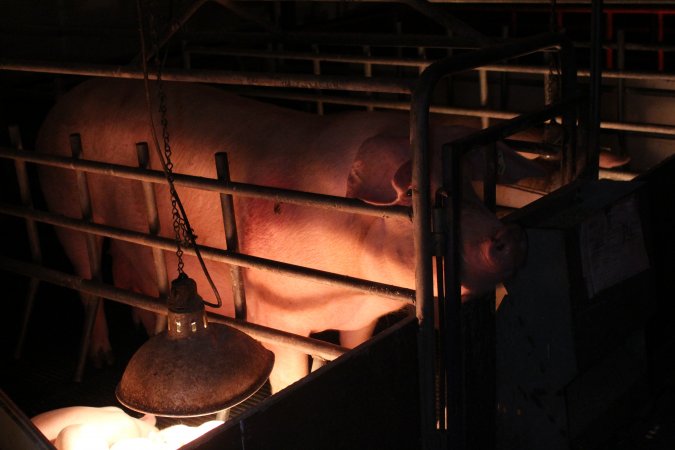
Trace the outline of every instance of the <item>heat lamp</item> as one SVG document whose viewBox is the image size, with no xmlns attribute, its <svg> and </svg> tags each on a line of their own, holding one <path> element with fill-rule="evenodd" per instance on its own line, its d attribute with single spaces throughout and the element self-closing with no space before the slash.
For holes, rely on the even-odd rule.
<svg viewBox="0 0 675 450">
<path fill-rule="evenodd" d="M 187 417 L 207 415 L 230 408 L 243 401 L 257 391 L 269 377 L 274 361 L 274 355 L 257 341 L 240 331 L 228 326 L 208 322 L 203 302 L 197 291 L 195 281 L 182 274 L 171 283 L 171 291 L 168 301 L 168 329 L 148 340 L 131 358 L 116 390 L 116 395 L 121 404 L 133 410 L 144 413 L 172 417 Z"/>
</svg>

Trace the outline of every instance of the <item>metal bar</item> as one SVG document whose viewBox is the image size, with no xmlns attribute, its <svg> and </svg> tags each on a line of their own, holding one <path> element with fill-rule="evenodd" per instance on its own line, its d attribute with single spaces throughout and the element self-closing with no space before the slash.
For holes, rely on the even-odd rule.
<svg viewBox="0 0 675 450">
<path fill-rule="evenodd" d="M 589 86 L 590 90 L 589 97 L 588 146 L 586 149 L 586 161 L 581 176 L 585 178 L 594 180 L 598 178 L 599 162 L 599 137 L 600 125 L 602 84 L 602 59 L 601 46 L 603 34 L 603 25 L 602 21 L 603 7 L 603 0 L 592 0 L 591 27 L 590 78 Z"/>
<path fill-rule="evenodd" d="M 410 220 L 412 214 L 410 207 L 398 206 L 379 206 L 371 205 L 356 199 L 284 189 L 275 188 L 244 183 L 231 182 L 226 185 L 217 180 L 189 175 L 175 174 L 175 185 L 213 192 L 266 199 L 274 201 L 315 207 L 384 218 L 397 218 Z M 118 177 L 128 179 L 144 181 L 160 184 L 166 184 L 164 173 L 156 170 L 149 170 L 88 160 L 75 160 L 71 158 L 51 155 L 22 152 L 7 148 L 0 147 L 0 157 L 16 159 L 50 166 Z"/>
<path fill-rule="evenodd" d="M 88 294 L 93 296 L 102 297 L 159 314 L 167 314 L 167 309 L 165 303 L 154 297 L 114 287 L 96 280 L 86 279 L 4 256 L 0 256 L 0 270 L 7 271 L 31 277 L 35 277 L 47 282 Z M 242 321 L 208 312 L 209 322 L 225 324 L 248 334 L 252 337 L 261 341 L 273 343 L 288 347 L 329 360 L 335 359 L 348 351 L 347 349 L 325 342 L 301 336 L 259 325 Z"/>
<path fill-rule="evenodd" d="M 227 250 L 235 253 L 239 252 L 238 236 L 234 208 L 234 203 L 232 195 L 228 194 L 220 194 L 221 209 L 225 231 Z M 245 288 L 242 270 L 238 265 L 231 265 L 230 270 L 233 298 L 235 309 L 235 318 L 242 320 L 246 320 L 247 316 Z M 217 152 L 215 157 L 218 179 L 225 183 L 230 182 L 229 164 L 226 152 Z"/>
<path fill-rule="evenodd" d="M 36 293 L 39 286 L 39 280 L 36 278 L 31 278 L 26 293 L 23 315 L 14 355 L 16 359 L 20 358 L 23 350 L 29 322 L 32 312 Z M 33 209 L 33 204 L 25 162 L 18 160 L 14 161 L 21 202 L 25 208 Z M 36 224 L 33 220 L 27 219 L 25 223 L 31 258 L 34 263 L 41 263 L 42 259 L 39 237 L 37 230 Z M 11 145 L 18 150 L 23 150 L 22 140 L 18 126 L 13 125 L 9 127 L 9 135 Z"/>
<path fill-rule="evenodd" d="M 435 343 L 434 336 L 432 268 L 431 259 L 430 194 L 429 177 L 429 144 L 428 140 L 429 120 L 429 112 L 433 90 L 442 77 L 506 59 L 522 56 L 544 49 L 559 46 L 562 39 L 561 35 L 543 34 L 529 39 L 459 55 L 437 61 L 428 67 L 421 75 L 412 96 L 410 119 L 410 135 L 413 152 L 413 230 L 416 260 L 416 306 L 420 329 L 418 336 L 418 343 L 420 370 L 421 423 L 423 447 L 430 448 L 436 435 L 435 429 L 434 354 Z M 450 301 L 462 301 L 454 296 L 455 292 L 450 292 Z"/>
<path fill-rule="evenodd" d="M 370 56 L 366 55 L 328 54 L 329 53 L 315 54 L 304 52 L 278 52 L 251 50 L 206 48 L 202 47 L 190 47 L 188 51 L 200 54 L 258 57 L 263 58 L 296 59 L 301 60 L 318 60 L 330 62 L 353 63 L 392 66 L 417 67 L 423 69 L 433 62 L 416 58 Z M 675 81 L 675 74 L 653 72 L 614 70 L 603 70 L 602 74 L 604 78 L 612 79 L 662 81 Z M 544 66 L 520 65 L 487 65 L 467 70 L 484 70 L 488 72 L 495 72 L 521 74 L 535 74 L 547 76 L 550 69 Z M 590 70 L 579 68 L 577 72 L 577 77 L 590 77 Z M 636 50 L 626 43 L 625 50 Z"/>
<path fill-rule="evenodd" d="M 450 197 L 450 204 L 446 211 L 448 223 L 448 236 L 447 245 L 444 250 L 445 258 L 444 266 L 446 283 L 444 303 L 445 316 L 440 319 L 446 332 L 443 338 L 442 352 L 446 371 L 442 374 L 446 387 L 446 396 L 443 400 L 447 409 L 447 433 L 449 442 L 453 442 L 458 450 L 466 449 L 465 384 L 464 376 L 465 372 L 462 339 L 461 292 L 460 265 L 454 263 L 461 260 L 461 200 L 462 196 L 461 167 L 462 152 L 457 150 L 451 145 L 445 144 L 443 148 L 443 184 Z M 448 262 L 447 258 L 448 254 L 452 255 Z"/>
<path fill-rule="evenodd" d="M 318 76 L 321 75 L 321 61 L 317 58 L 312 59 L 313 69 L 313 73 Z M 319 100 L 316 104 L 317 110 L 317 115 L 324 115 L 324 104 Z M 319 54 L 319 49 L 317 45 L 313 45 L 312 47 L 315 53 Z M 321 91 L 318 89 L 317 94 L 321 95 Z M 365 76 L 368 77 L 368 75 Z"/>
<path fill-rule="evenodd" d="M 85 317 L 77 364 L 74 379 L 77 383 L 82 380 L 92 333 L 94 327 L 98 309 L 102 307 L 102 302 L 101 297 L 83 298 L 85 310 Z M 87 181 L 86 173 L 79 171 L 75 172 L 83 222 L 92 222 L 92 210 L 89 187 Z M 91 276 L 94 280 L 101 281 L 101 261 L 96 241 L 96 236 L 86 233 L 85 238 Z M 78 159 L 82 156 L 82 146 L 79 134 L 70 134 L 70 145 L 73 158 Z"/>
<path fill-rule="evenodd" d="M 409 94 L 411 89 L 412 81 L 406 80 L 322 75 L 278 74 L 226 71 L 222 70 L 174 69 L 167 68 L 162 71 L 162 80 L 167 81 L 208 83 L 256 86 L 356 91 L 376 91 L 399 94 Z M 142 70 L 125 66 L 119 66 L 91 64 L 28 62 L 9 61 L 2 59 L 0 63 L 0 69 L 14 71 L 48 73 L 114 78 L 133 79 L 144 79 Z M 148 74 L 150 79 L 156 79 L 157 74 Z"/>
<path fill-rule="evenodd" d="M 624 122 L 625 114 L 625 102 L 626 86 L 625 79 L 619 78 L 617 84 L 617 118 L 619 122 Z M 622 28 L 617 31 L 617 65 L 619 70 L 622 71 L 625 69 L 626 53 L 625 32 Z M 622 155 L 626 155 L 625 134 L 621 132 L 618 133 L 619 153 Z"/>
<path fill-rule="evenodd" d="M 368 92 L 374 90 L 381 92 L 402 94 L 410 93 L 410 80 L 325 76 L 318 77 L 309 75 L 249 73 L 228 71 L 172 69 L 167 68 L 162 74 L 163 79 L 170 81 L 259 86 L 294 88 L 329 89 L 337 89 Z M 15 61 L 0 58 L 0 70 L 103 77 L 133 79 L 143 79 L 142 71 L 125 66 L 25 61 Z M 418 66 L 426 66 L 430 63 L 407 58 L 390 58 L 337 55 L 333 57 L 326 57 L 326 61 L 363 63 L 368 62 L 385 65 Z M 664 81 L 675 82 L 675 74 L 667 73 L 632 71 L 613 71 L 603 70 L 602 77 L 610 79 Z M 538 74 L 545 75 L 549 69 L 541 66 L 513 65 L 491 65 L 487 64 L 479 68 L 488 71 L 527 74 Z M 577 77 L 589 77 L 591 72 L 586 69 L 578 69 Z M 250 52 L 252 56 L 264 56 L 267 52 Z M 157 75 L 152 73 L 148 75 L 152 80 Z M 291 52 L 289 59 L 295 58 Z M 286 54 L 279 54 L 280 59 Z M 466 70 L 477 70 L 476 67 Z"/>
<path fill-rule="evenodd" d="M 148 230 L 150 235 L 158 236 L 160 232 L 160 224 L 154 188 L 152 184 L 148 182 L 142 182 L 148 220 Z M 167 299 L 170 293 L 170 289 L 164 252 L 160 249 L 152 247 L 152 250 L 159 295 L 160 299 Z M 139 167 L 147 170 L 150 166 L 150 162 L 148 146 L 146 142 L 139 142 L 136 146 Z M 156 335 L 166 328 L 166 315 L 158 315 L 156 319 L 155 330 Z"/>
<path fill-rule="evenodd" d="M 561 125 L 563 130 L 563 150 L 561 156 L 561 170 L 562 180 L 565 185 L 570 182 L 578 175 L 577 160 L 577 127 L 584 127 L 583 121 L 579 119 L 579 111 L 572 108 L 563 108 Z M 562 100 L 573 99 L 577 98 L 577 71 L 575 55 L 575 49 L 569 40 L 564 40 L 561 44 L 560 52 L 561 88 L 561 94 Z"/>
<path fill-rule="evenodd" d="M 227 264 L 234 264 L 245 268 L 262 270 L 303 279 L 327 285 L 345 288 L 358 292 L 380 296 L 400 301 L 407 304 L 413 303 L 415 296 L 414 291 L 410 289 L 361 279 L 248 255 L 233 253 L 228 251 L 206 246 L 200 246 L 202 256 L 206 259 Z M 143 233 L 94 223 L 90 223 L 57 214 L 34 210 L 30 210 L 12 205 L 0 203 L 0 213 L 25 218 L 30 218 L 37 221 L 101 236 L 146 246 L 155 247 L 168 251 L 175 251 L 175 243 L 173 239 L 150 235 Z M 195 256 L 195 251 L 190 248 L 184 248 L 185 254 Z"/>
<path fill-rule="evenodd" d="M 486 70 L 482 69 L 478 71 L 479 75 L 480 101 L 481 108 L 486 108 L 488 104 L 488 76 Z M 481 119 L 481 124 L 482 128 L 487 128 L 489 125 L 489 118 L 484 116 Z"/>
</svg>

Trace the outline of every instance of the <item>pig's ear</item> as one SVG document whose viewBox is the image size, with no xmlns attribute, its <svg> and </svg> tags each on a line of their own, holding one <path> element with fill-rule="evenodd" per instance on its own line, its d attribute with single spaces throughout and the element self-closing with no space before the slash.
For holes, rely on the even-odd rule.
<svg viewBox="0 0 675 450">
<path fill-rule="evenodd" d="M 540 164 L 533 160 L 530 160 L 520 155 L 510 147 L 498 140 L 497 145 L 497 182 L 501 184 L 512 184 L 524 178 L 535 178 L 547 176 L 548 172 Z M 485 176 L 485 148 L 473 151 L 469 155 L 469 164 L 471 171 L 471 180 L 482 180 Z"/>
<path fill-rule="evenodd" d="M 408 137 L 400 137 L 380 135 L 367 139 L 360 147 L 354 160 L 347 182 L 347 197 L 356 198 L 375 205 L 410 205 L 410 199 L 407 195 L 411 183 L 412 171 Z"/>
</svg>

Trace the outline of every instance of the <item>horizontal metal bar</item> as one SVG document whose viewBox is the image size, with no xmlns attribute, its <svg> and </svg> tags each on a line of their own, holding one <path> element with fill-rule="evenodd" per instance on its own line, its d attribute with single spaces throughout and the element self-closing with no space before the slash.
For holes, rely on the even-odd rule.
<svg viewBox="0 0 675 450">
<path fill-rule="evenodd" d="M 249 90 L 245 89 L 235 91 L 242 95 L 246 95 L 280 99 L 307 101 L 320 101 L 325 103 L 379 108 L 406 111 L 410 110 L 410 103 L 366 98 L 342 97 L 316 94 L 290 93 L 275 91 Z M 486 117 L 494 119 L 509 120 L 525 113 L 484 109 L 438 106 L 430 106 L 430 112 L 439 114 L 475 117 Z M 605 121 L 600 124 L 602 130 L 617 130 L 648 134 L 657 134 L 665 136 L 675 136 L 675 126 L 645 123 L 646 124 L 622 122 Z"/>
<path fill-rule="evenodd" d="M 167 68 L 162 71 L 162 79 L 166 81 L 191 82 L 238 85 L 316 89 L 376 92 L 403 94 L 410 94 L 413 80 L 374 78 L 358 77 L 269 73 L 240 72 L 217 70 L 188 70 Z M 118 66 L 98 64 L 25 61 L 14 61 L 0 58 L 0 70 L 100 77 L 131 79 L 144 79 L 142 70 L 125 66 Z M 156 73 L 149 73 L 149 79 L 156 79 Z"/>
<path fill-rule="evenodd" d="M 400 301 L 404 303 L 412 303 L 415 295 L 413 290 L 319 270 L 229 251 L 200 245 L 200 251 L 205 259 L 252 269 L 256 269 L 304 279 L 322 284 L 344 288 L 363 293 L 375 295 Z M 143 233 L 80 220 L 53 213 L 24 208 L 0 202 L 0 213 L 37 221 L 114 239 L 169 251 L 175 251 L 175 240 Z M 185 254 L 194 256 L 196 252 L 191 248 L 183 248 Z"/>
<path fill-rule="evenodd" d="M 337 62 L 348 63 L 425 68 L 434 61 L 415 58 L 384 57 L 320 53 L 296 52 L 275 52 L 251 50 L 198 47 L 189 47 L 185 50 L 193 53 L 215 55 L 244 56 L 266 58 L 307 60 L 316 60 L 328 62 Z M 659 72 L 604 70 L 602 74 L 603 78 L 648 81 L 661 81 L 670 82 L 675 81 L 675 74 Z M 550 71 L 550 67 L 525 65 L 508 65 L 488 65 L 473 69 L 499 73 L 527 74 L 548 75 Z M 590 69 L 577 69 L 577 77 L 590 77 Z"/>
<path fill-rule="evenodd" d="M 225 183 L 219 180 L 182 174 L 174 174 L 176 185 L 218 193 L 267 199 L 272 201 L 296 204 L 384 218 L 398 218 L 410 220 L 412 216 L 412 208 L 401 206 L 378 206 L 368 204 L 357 199 L 276 188 L 244 183 L 232 182 Z M 12 148 L 0 147 L 0 158 L 8 158 L 56 167 L 118 177 L 122 178 L 161 184 L 166 184 L 165 176 L 162 171 L 141 169 L 141 168 L 59 156 L 25 151 L 18 151 Z"/>
<path fill-rule="evenodd" d="M 4 256 L 0 256 L 0 270 L 7 271 L 35 278 L 64 287 L 112 300 L 159 314 L 167 314 L 167 308 L 165 300 L 118 288 L 102 282 L 84 279 L 80 277 Z M 252 337 L 261 341 L 273 343 L 293 348 L 314 356 L 318 356 L 331 361 L 349 350 L 336 345 L 259 325 L 241 321 L 212 313 L 208 313 L 209 322 L 225 324 L 248 334 Z"/>
</svg>

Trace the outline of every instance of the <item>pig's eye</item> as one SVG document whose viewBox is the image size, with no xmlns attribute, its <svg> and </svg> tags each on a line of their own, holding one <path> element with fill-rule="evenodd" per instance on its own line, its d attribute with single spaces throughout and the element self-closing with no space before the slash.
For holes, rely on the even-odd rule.
<svg viewBox="0 0 675 450">
<path fill-rule="evenodd" d="M 405 195 L 408 197 L 412 197 L 412 188 L 410 188 L 407 190 Z"/>
</svg>

